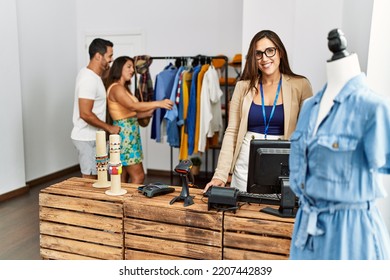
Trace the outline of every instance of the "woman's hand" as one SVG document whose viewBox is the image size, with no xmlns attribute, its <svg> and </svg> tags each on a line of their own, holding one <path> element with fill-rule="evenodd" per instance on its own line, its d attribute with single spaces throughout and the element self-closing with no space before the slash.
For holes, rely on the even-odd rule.
<svg viewBox="0 0 390 280">
<path fill-rule="evenodd" d="M 208 189 L 212 186 L 217 186 L 224 187 L 225 185 L 225 184 L 222 180 L 218 179 L 213 179 L 208 183 L 207 183 L 203 191 L 203 193 L 206 193 Z"/>
<path fill-rule="evenodd" d="M 110 134 L 119 134 L 121 130 L 121 127 L 112 125 L 108 125 L 107 133 L 108 132 Z"/>
<path fill-rule="evenodd" d="M 173 106 L 173 102 L 169 99 L 165 99 L 160 101 L 159 102 L 159 107 L 162 108 L 169 110 L 172 110 Z"/>
</svg>

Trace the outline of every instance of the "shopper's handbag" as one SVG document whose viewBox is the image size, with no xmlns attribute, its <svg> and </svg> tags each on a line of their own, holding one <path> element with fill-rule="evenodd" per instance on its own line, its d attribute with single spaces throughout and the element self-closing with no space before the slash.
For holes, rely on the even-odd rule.
<svg viewBox="0 0 390 280">
<path fill-rule="evenodd" d="M 139 125 L 142 127 L 147 127 L 150 121 L 151 117 L 147 117 L 143 118 L 139 118 L 138 121 Z"/>
<path fill-rule="evenodd" d="M 141 127 L 147 127 L 150 122 L 151 116 L 148 117 L 138 118 L 138 122 Z M 143 98 L 141 94 L 140 96 L 141 102 L 143 102 Z"/>
</svg>

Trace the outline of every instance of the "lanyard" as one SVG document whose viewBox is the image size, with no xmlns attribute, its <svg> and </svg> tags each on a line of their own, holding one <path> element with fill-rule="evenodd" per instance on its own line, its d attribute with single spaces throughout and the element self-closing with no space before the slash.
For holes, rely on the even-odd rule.
<svg viewBox="0 0 390 280">
<path fill-rule="evenodd" d="M 268 129 L 271 121 L 271 120 L 273 117 L 276 105 L 280 91 L 282 82 L 282 77 L 281 77 L 279 82 L 276 94 L 273 105 L 270 115 L 269 120 L 267 125 L 264 101 L 264 96 L 262 82 L 260 82 L 260 88 L 262 103 L 262 109 L 264 122 L 265 128 L 264 132 L 265 138 L 266 140 L 267 138 Z"/>
</svg>

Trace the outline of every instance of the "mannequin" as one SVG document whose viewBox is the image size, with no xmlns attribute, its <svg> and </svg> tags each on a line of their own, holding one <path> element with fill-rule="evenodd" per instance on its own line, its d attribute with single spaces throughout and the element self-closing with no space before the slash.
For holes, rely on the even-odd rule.
<svg viewBox="0 0 390 280">
<path fill-rule="evenodd" d="M 329 32 L 328 38 L 329 42 L 328 47 L 334 54 L 331 59 L 328 60 L 326 66 L 326 73 L 328 82 L 321 101 L 316 125 L 314 131 L 314 135 L 317 131 L 318 127 L 325 117 L 326 117 L 334 103 L 334 99 L 348 81 L 352 78 L 360 74 L 361 72 L 357 54 L 350 54 L 345 50 L 346 46 L 346 40 L 342 31 L 338 29 L 335 29 Z"/>
<path fill-rule="evenodd" d="M 296 129 L 291 137 L 291 144 L 289 161 L 290 175 L 290 187 L 299 199 L 300 205 L 296 215 L 290 250 L 290 259 L 330 259 L 369 260 L 390 259 L 390 236 L 380 212 L 374 202 L 385 197 L 386 193 L 379 173 L 390 174 L 390 146 L 387 141 L 390 137 L 390 99 L 376 93 L 369 87 L 365 74 L 361 73 L 357 56 L 346 51 L 346 41 L 341 30 L 331 30 L 328 37 L 329 41 L 328 47 L 334 53 L 326 65 L 328 84 L 317 94 L 305 102 L 300 113 Z"/>
</svg>

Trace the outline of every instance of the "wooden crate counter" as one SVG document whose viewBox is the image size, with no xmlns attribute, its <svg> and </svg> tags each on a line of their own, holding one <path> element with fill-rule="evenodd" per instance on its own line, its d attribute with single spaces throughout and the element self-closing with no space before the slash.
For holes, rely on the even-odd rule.
<svg viewBox="0 0 390 280">
<path fill-rule="evenodd" d="M 125 200 L 125 219 L 124 223 L 125 237 L 125 259 L 156 259 L 160 260 L 167 259 L 203 259 L 218 260 L 222 259 L 222 223 L 223 213 L 214 211 L 208 211 L 207 199 L 203 199 L 202 190 L 198 189 L 190 188 L 190 195 L 194 196 L 194 204 L 184 207 L 183 201 L 177 201 L 171 205 L 170 202 L 174 197 L 179 196 L 182 187 L 176 187 L 176 192 L 165 195 L 149 198 L 137 193 Z"/>
<path fill-rule="evenodd" d="M 236 212 L 218 212 L 213 209 L 208 211 L 207 199 L 202 197 L 202 190 L 190 188 L 190 195 L 194 196 L 195 204 L 185 207 L 183 201 L 178 201 L 171 205 L 170 201 L 180 194 L 181 187 L 177 187 L 175 192 L 166 195 L 148 198 L 138 192 L 136 184 L 121 184 L 129 192 L 122 196 L 109 196 L 105 194 L 106 189 L 92 188 L 93 180 L 78 178 L 71 178 L 42 190 L 39 196 L 40 214 L 40 251 L 42 259 L 147 259 L 210 259 L 214 260 L 225 259 L 288 259 L 294 219 L 276 217 L 259 211 L 262 206 L 254 204 L 241 206 Z"/>
<path fill-rule="evenodd" d="M 93 180 L 78 178 L 72 178 L 42 190 L 39 195 L 40 235 L 40 251 L 42 259 L 112 259 L 124 259 L 123 234 L 123 201 L 126 196 L 109 196 L 105 194 L 106 189 L 98 189 L 92 187 Z"/>
<path fill-rule="evenodd" d="M 279 208 L 275 206 L 252 204 L 245 204 L 235 213 L 229 212 L 225 212 L 224 217 L 223 257 L 223 259 L 236 259 L 240 260 L 261 259 L 271 260 L 288 259 L 294 220 L 293 218 L 282 218 L 258 211 L 262 208 L 267 207 Z"/>
</svg>

